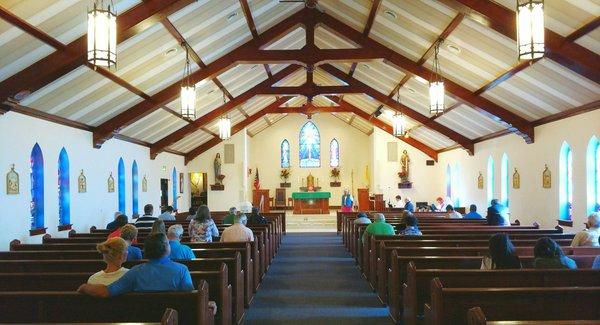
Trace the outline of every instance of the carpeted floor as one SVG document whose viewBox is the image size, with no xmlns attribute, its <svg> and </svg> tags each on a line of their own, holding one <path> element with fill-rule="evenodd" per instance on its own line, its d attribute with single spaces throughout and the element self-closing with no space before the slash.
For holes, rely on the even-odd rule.
<svg viewBox="0 0 600 325">
<path fill-rule="evenodd" d="M 352 259 L 343 247 L 340 237 L 333 233 L 288 233 L 284 238 L 282 245 L 269 271 L 245 316 L 244 324 L 332 324 L 336 325 L 351 324 L 392 324 L 386 308 L 382 307 L 366 281 L 362 278 Z"/>
</svg>

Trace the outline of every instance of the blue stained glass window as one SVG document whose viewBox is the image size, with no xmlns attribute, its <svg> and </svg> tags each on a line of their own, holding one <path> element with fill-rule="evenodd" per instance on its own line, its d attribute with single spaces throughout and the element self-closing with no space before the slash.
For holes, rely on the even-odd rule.
<svg viewBox="0 0 600 325">
<path fill-rule="evenodd" d="M 589 142 L 586 156 L 587 172 L 587 212 L 591 213 L 599 210 L 600 204 L 600 142 L 596 136 L 592 136 Z"/>
<path fill-rule="evenodd" d="M 123 158 L 120 158 L 118 164 L 118 208 L 121 213 L 125 214 L 126 212 L 126 208 L 125 204 L 126 200 L 125 175 L 125 167 L 124 163 Z"/>
<path fill-rule="evenodd" d="M 564 141 L 560 150 L 559 163 L 559 218 L 563 220 L 571 220 L 572 216 L 573 193 L 572 172 L 572 151 L 570 145 Z"/>
<path fill-rule="evenodd" d="M 58 166 L 58 185 L 59 207 L 59 225 L 70 225 L 70 185 L 69 164 L 69 160 L 68 155 L 65 148 L 62 148 L 59 155 Z"/>
<path fill-rule="evenodd" d="M 136 161 L 134 160 L 133 164 L 132 165 L 132 213 L 135 214 L 139 214 L 138 191 L 138 166 Z"/>
<path fill-rule="evenodd" d="M 491 202 L 492 199 L 494 199 L 494 191 L 495 183 L 494 176 L 495 178 L 494 171 L 494 162 L 493 157 L 489 156 L 487 164 L 487 203 Z"/>
<path fill-rule="evenodd" d="M 290 145 L 288 140 L 284 139 L 282 142 L 280 147 L 281 155 L 280 160 L 281 158 L 281 168 L 289 168 L 290 166 Z"/>
<path fill-rule="evenodd" d="M 173 200 L 172 207 L 175 209 L 177 209 L 177 172 L 175 167 L 174 166 L 172 173 L 172 182 L 173 186 L 172 187 L 172 192 Z"/>
<path fill-rule="evenodd" d="M 502 157 L 501 164 L 501 175 L 500 190 L 501 190 L 500 194 L 501 204 L 507 207 L 509 206 L 509 200 L 508 196 L 509 188 L 509 177 L 508 166 L 509 162 L 506 153 L 504 153 Z"/>
<path fill-rule="evenodd" d="M 43 155 L 40 146 L 36 143 L 31 151 L 30 162 L 31 197 L 30 208 L 31 215 L 31 229 L 37 229 L 44 228 L 44 186 Z"/>
<path fill-rule="evenodd" d="M 300 131 L 299 142 L 299 157 L 300 162 L 299 164 L 301 168 L 311 168 L 320 167 L 320 136 L 317 126 L 311 121 L 307 121 L 302 127 Z"/>
<path fill-rule="evenodd" d="M 450 164 L 448 164 L 446 170 L 446 197 L 452 198 L 452 185 L 453 181 L 452 176 L 452 170 Z"/>
<path fill-rule="evenodd" d="M 339 167 L 340 163 L 340 153 L 339 144 L 338 140 L 334 138 L 330 143 L 330 166 L 333 167 Z"/>
</svg>

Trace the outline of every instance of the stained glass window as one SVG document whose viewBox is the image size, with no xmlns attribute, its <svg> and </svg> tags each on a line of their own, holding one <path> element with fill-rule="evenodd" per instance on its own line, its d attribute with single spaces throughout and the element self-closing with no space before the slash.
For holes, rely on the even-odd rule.
<svg viewBox="0 0 600 325">
<path fill-rule="evenodd" d="M 289 168 L 290 166 L 290 145 L 288 140 L 284 139 L 281 144 L 280 148 L 281 154 L 280 160 L 281 162 L 281 168 Z"/>
<path fill-rule="evenodd" d="M 138 170 L 138 166 L 136 161 L 134 160 L 133 164 L 132 165 L 132 212 L 135 216 L 135 214 L 139 214 L 138 191 L 139 185 Z"/>
<path fill-rule="evenodd" d="M 126 209 L 125 202 L 126 198 L 125 177 L 125 167 L 124 163 L 123 158 L 120 158 L 118 164 L 118 211 L 124 214 L 126 214 Z"/>
<path fill-rule="evenodd" d="M 172 191 L 173 201 L 172 206 L 175 210 L 176 209 L 178 208 L 177 203 L 177 172 L 175 166 L 172 171 Z"/>
<path fill-rule="evenodd" d="M 59 207 L 59 225 L 70 225 L 70 189 L 69 166 L 69 160 L 68 155 L 64 147 L 59 153 L 58 170 L 58 185 Z"/>
<path fill-rule="evenodd" d="M 333 139 L 330 143 L 330 166 L 333 167 L 339 167 L 340 163 L 339 143 L 337 139 Z"/>
<path fill-rule="evenodd" d="M 564 141 L 560 151 L 559 164 L 559 218 L 563 220 L 571 220 L 572 215 L 573 193 L 572 168 L 572 151 L 570 145 Z"/>
<path fill-rule="evenodd" d="M 508 207 L 509 205 L 508 193 L 509 191 L 509 183 L 508 166 L 509 162 L 506 153 L 504 153 L 502 157 L 501 164 L 501 168 L 500 197 L 502 205 Z"/>
<path fill-rule="evenodd" d="M 587 212 L 590 213 L 597 211 L 600 207 L 600 142 L 596 136 L 592 136 L 589 142 L 586 156 L 587 172 Z"/>
<path fill-rule="evenodd" d="M 299 157 L 300 162 L 299 164 L 301 168 L 313 168 L 320 167 L 320 136 L 317 126 L 311 121 L 307 121 L 302 127 L 300 131 L 299 142 Z"/>
<path fill-rule="evenodd" d="M 44 228 L 44 186 L 43 155 L 40 146 L 36 143 L 31 151 L 30 162 L 31 197 L 30 208 L 31 215 L 31 229 L 37 229 Z"/>
<path fill-rule="evenodd" d="M 494 200 L 494 189 L 495 185 L 494 176 L 495 178 L 494 169 L 494 162 L 493 158 L 490 156 L 488 157 L 487 168 L 487 202 L 489 203 L 493 198 Z"/>
</svg>

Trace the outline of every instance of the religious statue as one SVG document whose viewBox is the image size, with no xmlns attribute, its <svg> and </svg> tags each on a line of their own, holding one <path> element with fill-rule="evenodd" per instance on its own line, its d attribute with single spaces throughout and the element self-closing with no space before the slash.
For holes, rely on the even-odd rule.
<svg viewBox="0 0 600 325">
<path fill-rule="evenodd" d="M 111 193 L 115 192 L 115 182 L 112 173 L 110 173 L 109 177 L 107 182 L 108 192 Z"/>
<path fill-rule="evenodd" d="M 484 179 L 482 173 L 483 172 L 479 172 L 479 177 L 478 175 L 477 183 L 478 189 L 483 189 L 484 187 Z"/>
<path fill-rule="evenodd" d="M 400 176 L 403 182 L 408 182 L 409 176 L 409 169 L 410 159 L 408 155 L 407 150 L 404 150 L 402 154 L 400 159 L 401 171 L 401 176 Z"/>
<path fill-rule="evenodd" d="M 354 200 L 352 196 L 349 192 L 348 189 L 344 189 L 344 192 L 342 197 L 341 210 L 343 212 L 352 212 L 353 210 Z"/>
<path fill-rule="evenodd" d="M 11 165 L 11 169 L 7 174 L 6 178 L 7 190 L 7 194 L 19 194 L 19 176 L 14 169 L 14 165 L 15 164 Z"/>
<path fill-rule="evenodd" d="M 520 175 L 515 167 L 513 177 L 513 189 L 519 189 L 520 187 Z"/>
<path fill-rule="evenodd" d="M 551 188 L 551 173 L 547 165 L 545 163 L 545 167 L 543 173 L 543 188 L 547 188 L 545 189 Z"/>
<path fill-rule="evenodd" d="M 313 191 L 313 190 L 315 186 L 314 181 L 314 177 L 310 172 L 309 175 L 307 177 L 307 185 L 308 191 Z"/>
<path fill-rule="evenodd" d="M 147 192 L 147 178 L 145 174 L 142 180 L 142 192 Z"/>
<path fill-rule="evenodd" d="M 217 153 L 215 158 L 214 161 L 214 166 L 215 180 L 215 184 L 220 184 L 219 176 L 221 175 L 221 167 L 222 163 L 221 162 L 220 153 Z"/>
<path fill-rule="evenodd" d="M 87 189 L 87 185 L 86 178 L 82 169 L 81 172 L 78 178 L 78 192 L 81 193 L 86 193 Z"/>
</svg>

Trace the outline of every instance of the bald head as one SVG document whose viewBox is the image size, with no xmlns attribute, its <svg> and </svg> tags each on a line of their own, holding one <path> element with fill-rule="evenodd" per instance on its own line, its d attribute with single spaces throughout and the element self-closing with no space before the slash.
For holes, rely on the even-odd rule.
<svg viewBox="0 0 600 325">
<path fill-rule="evenodd" d="M 600 226 L 600 213 L 598 212 L 593 212 L 595 213 L 591 213 L 588 217 L 588 223 L 587 223 L 589 228 L 599 228 Z"/>
</svg>

